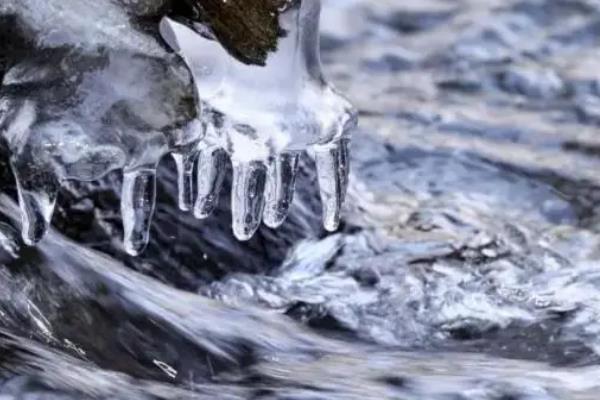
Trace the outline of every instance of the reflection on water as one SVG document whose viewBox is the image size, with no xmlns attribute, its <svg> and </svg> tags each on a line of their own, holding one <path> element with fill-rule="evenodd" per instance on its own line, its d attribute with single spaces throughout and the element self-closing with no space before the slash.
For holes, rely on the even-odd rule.
<svg viewBox="0 0 600 400">
<path fill-rule="evenodd" d="M 597 200 L 600 196 L 597 128 L 600 102 L 595 55 L 600 47 L 600 5 L 588 0 L 468 0 L 462 1 L 328 0 L 323 33 L 324 59 L 330 77 L 360 107 L 362 127 L 353 144 L 353 170 L 343 226 L 338 234 L 326 236 L 320 230 L 318 197 L 311 165 L 300 168 L 299 193 L 289 221 L 277 232 L 263 227 L 251 242 L 241 245 L 232 238 L 226 206 L 204 223 L 178 214 L 173 171 L 166 164 L 159 178 L 159 204 L 149 251 L 139 259 L 127 258 L 120 249 L 116 175 L 96 185 L 73 185 L 63 192 L 50 237 L 37 248 L 26 248 L 19 242 L 16 203 L 3 194 L 0 202 L 0 397 L 10 399 L 78 399 L 83 398 L 154 399 L 368 399 L 597 399 L 600 349 L 600 278 Z"/>
</svg>

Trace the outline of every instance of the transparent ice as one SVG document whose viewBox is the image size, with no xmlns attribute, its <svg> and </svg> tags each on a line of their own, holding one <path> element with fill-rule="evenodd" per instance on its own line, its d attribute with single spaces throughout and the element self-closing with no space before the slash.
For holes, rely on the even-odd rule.
<svg viewBox="0 0 600 400">
<path fill-rule="evenodd" d="M 184 58 L 191 70 L 198 89 L 202 107 L 201 118 L 207 134 L 201 144 L 201 153 L 198 163 L 198 183 L 194 213 L 197 218 L 204 218 L 210 215 L 218 199 L 227 155 L 231 160 L 234 173 L 232 195 L 233 231 L 239 240 L 249 240 L 263 221 L 268 227 L 277 228 L 284 222 L 293 199 L 295 178 L 300 154 L 308 150 L 314 157 L 317 164 L 325 229 L 332 231 L 337 229 L 348 180 L 348 145 L 351 133 L 357 122 L 357 113 L 348 101 L 326 82 L 322 71 L 319 52 L 319 22 L 321 3 L 315 0 L 295 1 L 280 14 L 279 21 L 283 32 L 275 52 L 270 53 L 264 65 L 248 65 L 231 56 L 211 35 L 207 29 L 194 29 L 168 18 L 161 23 L 161 32 L 166 41 Z"/>
<path fill-rule="evenodd" d="M 282 225 L 293 198 L 295 178 L 300 152 L 311 150 L 318 168 L 326 229 L 336 230 L 348 180 L 348 140 L 357 120 L 353 107 L 326 82 L 321 72 L 318 31 L 320 1 L 299 1 L 281 13 L 280 22 L 283 32 L 276 51 L 270 54 L 264 66 L 246 65 L 231 57 L 206 29 L 192 30 L 165 17 L 159 29 L 172 49 L 161 39 L 156 17 L 161 1 L 81 0 L 11 0 L 0 3 L 0 17 L 13 24 L 7 35 L 20 49 L 12 52 L 0 88 L 0 139 L 5 140 L 12 154 L 11 163 L 16 180 L 23 223 L 23 240 L 31 246 L 42 239 L 51 221 L 61 183 L 67 180 L 93 181 L 114 170 L 123 170 L 121 206 L 125 251 L 138 256 L 147 245 L 155 206 L 157 164 L 169 153 L 177 164 L 179 179 L 179 207 L 201 219 L 209 216 L 216 206 L 229 157 L 233 165 L 232 205 L 234 233 L 238 239 L 249 240 L 263 221 L 272 228 Z"/>
<path fill-rule="evenodd" d="M 7 39 L 19 43 L 18 59 L 10 60 L 0 91 L 0 134 L 6 141 L 12 153 L 11 163 L 17 182 L 23 221 L 23 237 L 26 243 L 34 244 L 43 237 L 51 220 L 61 182 L 69 179 L 87 181 L 99 179 L 111 170 L 122 169 L 124 177 L 122 207 L 126 251 L 135 256 L 147 245 L 149 228 L 154 210 L 156 169 L 161 158 L 168 153 L 178 154 L 201 138 L 202 132 L 198 125 L 197 99 L 191 75 L 179 57 L 165 47 L 154 21 L 155 29 L 140 22 L 152 9 L 139 2 L 129 7 L 116 1 L 76 0 L 16 0 L 0 3 L 0 14 L 10 25 Z"/>
</svg>

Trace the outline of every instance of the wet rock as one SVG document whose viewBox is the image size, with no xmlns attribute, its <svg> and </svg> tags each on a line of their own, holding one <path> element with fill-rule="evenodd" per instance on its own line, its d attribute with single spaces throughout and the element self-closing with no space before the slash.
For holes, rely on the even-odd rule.
<svg viewBox="0 0 600 400">
<path fill-rule="evenodd" d="M 292 0 L 249 0 L 241 2 L 231 2 L 216 0 L 185 0 L 196 12 L 199 19 L 205 19 L 212 32 L 221 43 L 236 57 L 246 63 L 264 65 L 269 54 L 277 49 L 279 38 L 286 34 L 279 25 L 279 14 L 292 4 Z M 195 22 L 192 18 L 191 25 Z"/>
</svg>

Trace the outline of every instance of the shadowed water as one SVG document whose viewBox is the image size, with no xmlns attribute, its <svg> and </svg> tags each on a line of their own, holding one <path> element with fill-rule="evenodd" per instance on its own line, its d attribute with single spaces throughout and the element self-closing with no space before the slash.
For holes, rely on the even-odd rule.
<svg viewBox="0 0 600 400">
<path fill-rule="evenodd" d="M 120 241 L 118 173 L 96 184 L 72 184 L 62 191 L 52 233 L 37 248 L 24 247 L 19 238 L 18 210 L 7 165 L 0 163 L 0 238 L 0 399 L 364 399 L 501 400 L 597 399 L 600 368 L 600 236 L 597 201 L 600 197 L 600 144 L 597 133 L 600 117 L 599 63 L 594 59 L 600 48 L 600 4 L 591 0 L 466 0 L 462 1 L 330 0 L 325 3 L 322 39 L 327 74 L 361 111 L 361 128 L 353 140 L 351 181 L 341 231 L 326 236 L 320 228 L 320 206 L 312 167 L 305 159 L 297 183 L 298 193 L 289 220 L 277 231 L 262 227 L 252 241 L 240 244 L 232 237 L 227 198 L 212 218 L 201 222 L 178 211 L 175 169 L 166 161 L 159 174 L 159 199 L 149 250 L 137 259 L 124 255 Z"/>
</svg>

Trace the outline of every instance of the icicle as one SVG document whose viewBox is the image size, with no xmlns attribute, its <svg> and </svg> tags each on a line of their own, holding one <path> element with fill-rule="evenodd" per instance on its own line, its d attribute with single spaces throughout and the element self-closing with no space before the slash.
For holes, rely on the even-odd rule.
<svg viewBox="0 0 600 400">
<path fill-rule="evenodd" d="M 275 158 L 269 168 L 269 173 L 267 182 L 266 199 L 266 206 L 263 219 L 265 224 L 272 228 L 278 228 L 285 220 L 287 216 L 293 200 L 294 190 L 299 157 L 297 153 L 283 153 Z"/>
<path fill-rule="evenodd" d="M 59 182 L 57 178 L 49 172 L 35 171 L 26 171 L 20 170 L 13 163 L 12 168 L 17 184 L 19 203 L 21 209 L 22 225 L 22 236 L 23 240 L 26 245 L 32 246 L 39 242 L 45 235 L 50 225 L 56 202 L 59 186 Z"/>
<path fill-rule="evenodd" d="M 323 210 L 323 221 L 325 229 L 329 231 L 336 231 L 339 225 L 341 208 L 345 192 L 347 167 L 343 165 L 344 159 L 347 160 L 347 154 L 343 156 L 342 143 L 337 143 L 316 150 L 316 159 L 321 198 Z"/>
<path fill-rule="evenodd" d="M 338 228 L 341 208 L 346 195 L 349 169 L 348 143 L 359 116 L 353 106 L 325 80 L 320 60 L 319 34 L 320 0 L 297 0 L 292 6 L 284 8 L 278 16 L 280 26 L 287 34 L 280 37 L 276 46 L 263 63 L 252 65 L 237 59 L 217 40 L 213 40 L 181 23 L 167 19 L 163 20 L 161 30 L 166 40 L 185 60 L 194 76 L 206 123 L 205 142 L 222 147 L 235 164 L 233 193 L 234 233 L 242 240 L 247 240 L 258 227 L 260 219 L 269 227 L 278 227 L 283 223 L 292 203 L 297 156 L 291 153 L 316 150 L 325 228 L 332 231 Z M 206 189 L 199 191 L 208 194 L 200 196 L 198 216 L 205 217 L 214 205 L 214 199 L 208 195 L 215 193 L 213 173 L 206 173 L 199 177 Z M 264 171 L 268 176 L 266 193 L 260 193 L 255 182 Z M 267 172 L 264 164 L 259 171 L 252 160 L 264 160 L 275 157 Z M 207 161 L 204 168 L 213 168 L 214 164 Z M 264 216 L 259 214 L 264 207 Z"/>
<path fill-rule="evenodd" d="M 156 170 L 151 168 L 124 171 L 121 205 L 124 233 L 124 247 L 127 253 L 133 256 L 139 255 L 146 247 L 149 241 L 149 232 L 155 208 L 156 194 Z"/>
<path fill-rule="evenodd" d="M 342 139 L 340 142 L 340 165 L 342 180 L 342 205 L 346 199 L 347 191 L 349 182 L 350 166 L 350 139 Z"/>
<path fill-rule="evenodd" d="M 194 214 L 197 219 L 204 219 L 211 215 L 218 203 L 221 189 L 226 169 L 227 155 L 224 150 L 216 148 L 203 150 L 198 160 L 197 173 L 197 197 L 194 209 Z"/>
<path fill-rule="evenodd" d="M 184 153 L 176 152 L 171 154 L 176 164 L 178 179 L 178 203 L 180 210 L 187 212 L 191 210 L 194 202 L 193 181 L 193 169 L 197 153 L 194 151 L 190 152 Z"/>
<path fill-rule="evenodd" d="M 233 230 L 236 237 L 240 240 L 246 241 L 252 237 L 260 225 L 264 208 L 264 195 L 266 180 L 266 167 L 263 162 L 256 161 L 251 162 L 238 163 L 234 162 L 232 197 Z"/>
</svg>

